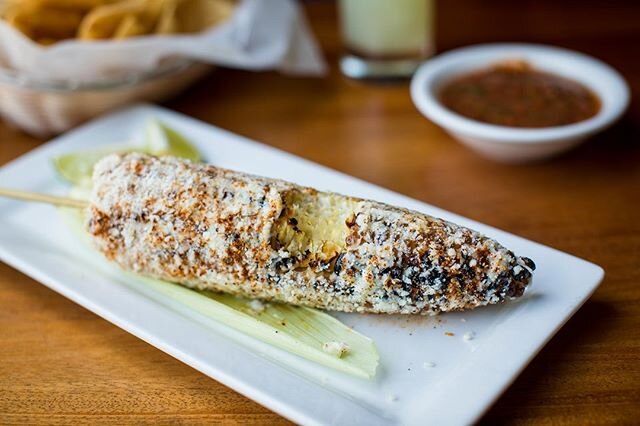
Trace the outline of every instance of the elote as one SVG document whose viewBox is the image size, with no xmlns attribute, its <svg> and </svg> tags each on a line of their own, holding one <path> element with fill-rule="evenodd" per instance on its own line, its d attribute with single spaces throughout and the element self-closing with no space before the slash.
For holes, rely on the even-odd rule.
<svg viewBox="0 0 640 426">
<path fill-rule="evenodd" d="M 531 281 L 535 264 L 527 257 L 518 257 L 495 241 L 472 230 L 417 212 L 377 202 L 320 191 L 280 180 L 258 177 L 209 165 L 168 157 L 159 158 L 142 154 L 132 153 L 105 157 L 95 166 L 87 226 L 97 248 L 108 258 L 127 270 L 147 276 L 180 283 L 189 287 L 229 293 L 259 299 L 345 312 L 423 314 L 469 309 L 522 296 Z"/>
</svg>

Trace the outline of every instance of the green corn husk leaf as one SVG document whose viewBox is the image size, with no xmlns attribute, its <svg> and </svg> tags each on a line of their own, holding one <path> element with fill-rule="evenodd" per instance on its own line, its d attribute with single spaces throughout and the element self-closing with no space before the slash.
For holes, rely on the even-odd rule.
<svg viewBox="0 0 640 426">
<path fill-rule="evenodd" d="M 68 182 L 72 184 L 84 187 L 90 187 L 94 165 L 101 159 L 109 154 L 142 151 L 144 147 L 140 147 L 139 149 L 127 147 L 115 147 L 111 149 L 104 149 L 66 154 L 54 157 L 53 163 L 58 175 Z"/>
<path fill-rule="evenodd" d="M 223 324 L 266 343 L 330 368 L 364 378 L 374 377 L 378 362 L 378 355 L 374 343 L 368 338 L 354 331 L 330 315 L 314 309 L 276 303 L 267 303 L 259 312 L 252 309 L 252 300 L 225 294 L 194 290 L 170 282 L 127 274 L 131 279 L 131 284 L 143 290 L 146 295 L 149 290 L 157 293 L 153 298 L 162 303 L 164 296 L 212 320 Z M 341 357 L 323 351 L 323 344 L 333 341 L 343 342 L 348 345 L 349 351 Z"/>
<path fill-rule="evenodd" d="M 157 120 L 150 120 L 147 125 L 145 133 L 145 145 L 149 152 L 154 155 L 162 156 L 166 155 L 188 159 L 197 162 L 202 161 L 202 157 L 199 151 L 183 136 L 168 126 Z"/>
<path fill-rule="evenodd" d="M 94 165 L 104 156 L 115 153 L 138 152 L 161 156 L 167 155 L 189 159 L 193 161 L 201 161 L 202 157 L 196 148 L 180 134 L 157 120 L 152 119 L 146 124 L 144 144 L 139 146 L 115 146 L 111 148 L 69 153 L 54 157 L 53 164 L 58 174 L 65 180 L 74 185 L 88 187 L 90 186 L 91 179 Z"/>
<path fill-rule="evenodd" d="M 375 375 L 379 357 L 374 341 L 356 332 L 328 314 L 311 308 L 275 303 L 267 303 L 256 310 L 255 302 L 250 299 L 206 291 L 198 291 L 173 283 L 128 273 L 124 274 L 126 284 L 155 300 L 171 308 L 177 302 L 182 306 L 203 316 L 205 325 L 209 321 L 220 323 L 266 343 L 330 368 L 363 378 L 371 378 Z M 90 238 L 84 229 L 84 218 L 82 210 L 61 208 L 65 220 L 74 232 L 85 244 L 90 245 Z M 349 348 L 348 352 L 340 356 L 323 351 L 323 345 L 329 342 L 342 342 L 347 344 Z M 69 194 L 74 198 L 87 199 L 88 187 L 77 187 Z M 115 267 L 99 257 L 109 268 Z"/>
</svg>

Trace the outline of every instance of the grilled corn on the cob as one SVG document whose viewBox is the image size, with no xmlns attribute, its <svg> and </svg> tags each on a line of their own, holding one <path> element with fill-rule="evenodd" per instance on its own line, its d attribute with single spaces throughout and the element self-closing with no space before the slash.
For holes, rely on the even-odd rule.
<svg viewBox="0 0 640 426">
<path fill-rule="evenodd" d="M 94 184 L 88 216 L 88 229 L 100 251 L 126 270 L 199 288 L 337 311 L 387 313 L 432 313 L 473 308 L 521 296 L 531 280 L 534 264 L 529 258 L 518 257 L 495 241 L 469 229 L 424 214 L 371 201 L 318 191 L 279 180 L 263 178 L 168 157 L 159 158 L 138 154 L 111 155 L 97 164 L 94 174 Z"/>
</svg>

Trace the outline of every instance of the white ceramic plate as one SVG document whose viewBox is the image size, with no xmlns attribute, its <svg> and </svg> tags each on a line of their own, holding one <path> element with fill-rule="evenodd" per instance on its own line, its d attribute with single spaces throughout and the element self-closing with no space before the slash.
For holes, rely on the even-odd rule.
<svg viewBox="0 0 640 426">
<path fill-rule="evenodd" d="M 591 294 L 603 277 L 603 269 L 586 261 L 447 212 L 167 110 L 140 105 L 97 120 L 40 147 L 0 170 L 0 185 L 63 195 L 68 187 L 56 178 L 50 159 L 56 154 L 121 142 L 141 135 L 147 118 L 158 117 L 196 143 L 212 164 L 288 180 L 302 184 L 374 199 L 418 210 L 474 228 L 497 239 L 520 255 L 531 257 L 537 264 L 533 289 L 520 301 L 464 313 L 448 314 L 435 318 L 338 314 L 339 318 L 376 342 L 382 360 L 376 377 L 373 381 L 354 378 L 259 343 L 248 349 L 250 338 L 221 325 L 207 328 L 198 316 L 178 307 L 166 307 L 131 289 L 114 275 L 95 266 L 52 207 L 0 199 L 0 259 L 65 296 L 196 369 L 290 419 L 303 424 L 337 424 L 368 425 L 391 424 L 467 424 L 478 418 L 513 380 L 538 351 Z M 475 332 L 474 340 L 464 341 L 464 333 Z M 284 362 L 273 361 L 277 354 Z"/>
</svg>

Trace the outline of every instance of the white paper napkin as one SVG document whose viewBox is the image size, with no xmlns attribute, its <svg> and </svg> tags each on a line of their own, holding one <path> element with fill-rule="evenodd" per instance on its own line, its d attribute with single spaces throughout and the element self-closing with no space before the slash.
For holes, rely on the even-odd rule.
<svg viewBox="0 0 640 426">
<path fill-rule="evenodd" d="M 319 48 L 297 3 L 292 0 L 242 0 L 228 21 L 210 30 L 198 34 L 142 37 L 116 41 L 87 41 L 68 40 L 47 47 L 37 44 L 4 22 L 0 22 L 0 63 L 35 78 L 58 79 L 70 79 L 74 81 L 93 81 L 122 74 L 153 69 L 164 59 L 171 57 L 188 57 L 208 63 L 238 68 L 257 70 L 274 69 L 293 74 L 320 75 L 326 72 L 326 65 Z"/>
</svg>

